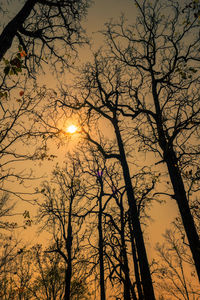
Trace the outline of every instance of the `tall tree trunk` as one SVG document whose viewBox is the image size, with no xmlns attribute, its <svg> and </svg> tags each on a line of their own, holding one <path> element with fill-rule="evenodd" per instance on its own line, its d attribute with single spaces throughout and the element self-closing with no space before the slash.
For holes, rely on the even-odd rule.
<svg viewBox="0 0 200 300">
<path fill-rule="evenodd" d="M 167 155 L 164 153 L 165 160 L 167 165 L 171 182 L 173 187 L 174 193 L 174 197 L 176 200 L 178 206 L 182 221 L 187 237 L 192 254 L 196 270 L 199 280 L 200 282 L 200 241 L 191 212 L 185 190 L 184 185 L 180 171 L 177 164 L 177 161 L 175 153 L 172 149 Z"/>
<path fill-rule="evenodd" d="M 123 204 L 121 198 L 120 205 L 120 212 L 121 230 L 121 237 L 122 251 L 121 249 L 123 261 L 122 262 L 122 269 L 124 273 L 125 278 L 124 285 L 124 299 L 128 299 L 127 300 L 131 299 L 131 294 L 133 300 L 137 300 L 134 288 L 131 282 L 130 276 L 130 272 L 128 263 L 128 259 L 127 255 L 125 237 L 125 230 L 124 213 Z"/>
<path fill-rule="evenodd" d="M 101 176 L 97 179 L 99 179 L 100 185 L 101 187 L 100 194 L 98 198 L 99 205 L 98 220 L 98 224 L 99 242 L 99 253 L 100 271 L 100 294 L 101 300 L 106 300 L 105 290 L 105 286 L 104 269 L 104 264 L 103 241 L 102 222 L 102 212 L 103 214 L 102 207 L 103 188 L 103 184 Z"/>
<path fill-rule="evenodd" d="M 131 220 L 134 231 L 135 240 L 136 244 L 140 269 L 141 278 L 142 282 L 144 297 L 145 300 L 155 300 L 155 298 L 153 286 L 146 251 L 141 226 L 137 209 L 136 201 L 132 185 L 130 173 L 127 161 L 123 143 L 118 125 L 118 121 L 116 119 L 113 122 L 117 139 L 121 160 L 120 160 L 123 172 L 124 181 L 125 181 L 127 197 L 130 210 Z"/>
<path fill-rule="evenodd" d="M 65 271 L 65 289 L 64 300 L 70 300 L 70 296 L 71 284 L 71 263 L 68 263 L 67 267 Z"/>
<path fill-rule="evenodd" d="M 138 294 L 139 300 L 143 300 L 144 298 L 142 289 L 141 285 L 141 281 L 139 272 L 138 261 L 136 250 L 134 239 L 134 233 L 131 222 L 130 215 L 129 213 L 129 221 L 128 219 L 129 224 L 130 236 L 131 240 L 132 256 L 133 258 L 134 270 L 136 281 L 137 290 Z"/>
<path fill-rule="evenodd" d="M 14 38 L 17 32 L 27 18 L 30 14 L 33 8 L 37 1 L 38 0 L 27 0 L 22 8 L 19 12 L 6 26 L 0 36 L 0 62 L 7 51 L 11 46 Z"/>
<path fill-rule="evenodd" d="M 69 213 L 68 220 L 67 237 L 65 242 L 67 253 L 67 267 L 65 273 L 65 291 L 64 300 L 70 300 L 71 287 L 72 269 L 72 229 L 71 222 L 72 208 L 73 196 L 72 199 L 70 202 Z"/>
<path fill-rule="evenodd" d="M 123 257 L 122 264 L 122 268 L 124 275 L 125 279 L 124 280 L 124 295 L 125 295 L 124 299 L 128 300 L 130 299 L 137 300 L 135 292 L 130 279 L 130 273 L 128 264 L 128 260 L 127 255 L 125 241 L 124 234 L 122 234 L 122 259 Z M 131 296 L 132 294 L 132 298 Z"/>
<path fill-rule="evenodd" d="M 173 187 L 174 193 L 174 197 L 176 200 L 182 220 L 182 221 L 187 237 L 192 254 L 197 274 L 200 282 L 200 241 L 192 215 L 190 209 L 185 189 L 183 181 L 180 170 L 179 170 L 177 158 L 174 150 L 172 145 L 169 145 L 168 141 L 167 141 L 163 127 L 162 118 L 162 113 L 160 107 L 159 99 L 157 91 L 157 85 L 155 80 L 153 76 L 153 70 L 152 73 L 152 90 L 157 119 L 156 118 L 159 144 L 163 152 L 163 157 L 165 162 L 166 162 L 171 182 Z"/>
</svg>

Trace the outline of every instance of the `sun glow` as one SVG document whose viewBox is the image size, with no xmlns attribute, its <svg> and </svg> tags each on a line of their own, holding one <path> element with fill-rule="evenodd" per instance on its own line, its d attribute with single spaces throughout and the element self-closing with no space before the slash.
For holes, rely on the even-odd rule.
<svg viewBox="0 0 200 300">
<path fill-rule="evenodd" d="M 67 129 L 66 131 L 69 133 L 73 134 L 74 133 L 77 131 L 77 127 L 74 125 L 70 125 Z"/>
</svg>

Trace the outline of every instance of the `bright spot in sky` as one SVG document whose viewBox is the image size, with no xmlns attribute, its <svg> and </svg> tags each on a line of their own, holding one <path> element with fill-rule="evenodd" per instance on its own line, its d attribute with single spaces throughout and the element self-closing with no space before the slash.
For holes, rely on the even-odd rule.
<svg viewBox="0 0 200 300">
<path fill-rule="evenodd" d="M 77 131 L 77 127 L 75 125 L 71 125 L 67 128 L 67 132 L 73 134 L 71 133 L 75 133 Z"/>
</svg>

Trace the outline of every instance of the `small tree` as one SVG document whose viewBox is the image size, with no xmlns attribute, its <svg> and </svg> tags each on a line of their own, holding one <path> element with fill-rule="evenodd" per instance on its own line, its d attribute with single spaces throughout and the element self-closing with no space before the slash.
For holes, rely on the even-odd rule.
<svg viewBox="0 0 200 300">
<path fill-rule="evenodd" d="M 200 294 L 198 291 L 198 284 L 195 277 L 195 270 L 191 260 L 188 254 L 188 249 L 181 239 L 180 233 L 177 227 L 173 225 L 173 229 L 167 230 L 164 236 L 165 244 L 157 244 L 156 249 L 159 256 L 161 260 L 158 265 L 156 277 L 157 284 L 159 293 L 163 293 L 164 296 L 171 296 L 175 299 L 182 299 L 187 300 L 194 299 L 198 299 Z"/>
<path fill-rule="evenodd" d="M 76 272 L 75 261 L 78 268 L 81 246 L 81 242 L 84 238 L 84 231 L 81 227 L 81 221 L 75 216 L 83 210 L 84 202 L 84 197 L 85 191 L 80 179 L 79 166 L 72 160 L 71 165 L 67 164 L 65 168 L 61 170 L 58 166 L 53 172 L 53 177 L 52 182 L 44 182 L 41 191 L 45 202 L 40 203 L 39 216 L 39 220 L 43 222 L 42 227 L 48 229 L 52 236 L 53 243 L 47 252 L 50 253 L 57 253 L 64 262 L 65 270 L 65 285 L 64 299 L 70 299 L 71 291 L 71 285 L 73 278 L 76 278 Z"/>
</svg>

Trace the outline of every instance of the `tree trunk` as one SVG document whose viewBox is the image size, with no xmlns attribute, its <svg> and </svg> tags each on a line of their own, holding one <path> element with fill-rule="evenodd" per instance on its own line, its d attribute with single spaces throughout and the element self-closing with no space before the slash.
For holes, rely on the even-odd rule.
<svg viewBox="0 0 200 300">
<path fill-rule="evenodd" d="M 174 192 L 174 197 L 176 200 L 178 206 L 182 221 L 187 237 L 192 254 L 196 270 L 199 280 L 200 282 L 200 241 L 195 225 L 193 217 L 191 213 L 182 178 L 179 168 L 178 168 L 176 156 L 173 150 L 171 150 L 168 155 L 164 155 L 166 163 L 168 168 L 169 174 L 173 188 Z"/>
<path fill-rule="evenodd" d="M 103 256 L 104 258 L 103 247 L 103 241 L 102 222 L 102 206 L 103 188 L 103 184 L 102 179 L 103 178 L 99 177 L 99 180 L 101 188 L 100 194 L 98 198 L 99 206 L 98 219 L 98 223 L 99 241 L 99 254 L 100 272 L 100 294 L 101 300 L 105 300 L 106 298 L 105 291 L 105 287 L 104 268 L 104 261 Z"/>
<path fill-rule="evenodd" d="M 124 147 L 120 132 L 117 121 L 116 119 L 113 123 L 114 126 L 121 158 L 120 160 L 123 172 L 123 175 L 126 187 L 126 191 L 129 205 L 131 218 L 131 222 L 133 227 L 135 240 L 136 244 L 140 269 L 141 278 L 142 282 L 144 297 L 145 300 L 155 300 L 155 298 L 153 286 L 147 256 L 144 242 L 143 235 L 140 222 L 139 217 L 137 210 L 136 200 L 135 198 L 131 180 L 130 173 L 128 165 L 126 158 Z"/>
<path fill-rule="evenodd" d="M 67 237 L 65 242 L 66 246 L 67 254 L 67 267 L 65 273 L 65 291 L 64 300 L 70 300 L 71 287 L 72 269 L 72 231 L 71 220 L 72 208 L 73 196 L 70 202 L 69 213 L 68 220 Z"/>
<path fill-rule="evenodd" d="M 70 296 L 71 282 L 71 264 L 70 262 L 67 266 L 67 267 L 65 271 L 65 289 L 64 300 L 70 300 Z"/>
<path fill-rule="evenodd" d="M 121 249 L 123 261 L 122 262 L 122 269 L 124 273 L 125 278 L 124 285 L 124 299 L 131 300 L 131 294 L 133 300 L 137 300 L 134 288 L 132 285 L 130 278 L 130 272 L 128 262 L 126 247 L 125 237 L 125 233 L 124 228 L 125 230 L 124 216 L 124 212 L 122 200 L 121 199 L 120 208 L 120 212 L 121 230 L 121 235 L 122 251 Z"/>
<path fill-rule="evenodd" d="M 141 281 L 139 271 L 138 264 L 138 260 L 136 250 L 134 239 L 134 234 L 130 218 L 130 213 L 129 215 L 129 226 L 131 241 L 132 254 L 134 267 L 134 271 L 136 279 L 136 283 L 137 289 L 139 300 L 143 300 L 144 298 L 141 285 Z"/>
<path fill-rule="evenodd" d="M 182 220 L 192 254 L 197 274 L 200 282 L 200 242 L 199 238 L 194 221 L 190 209 L 185 189 L 183 181 L 180 170 L 179 170 L 177 158 L 174 149 L 173 151 L 173 146 L 169 144 L 166 138 L 165 133 L 163 129 L 162 116 L 157 90 L 157 86 L 152 70 L 152 91 L 157 118 L 156 120 L 157 126 L 157 130 L 158 134 L 159 144 L 163 152 L 163 157 L 165 162 L 166 162 L 171 182 L 173 187 L 174 193 L 174 197 L 176 200 Z"/>
</svg>

